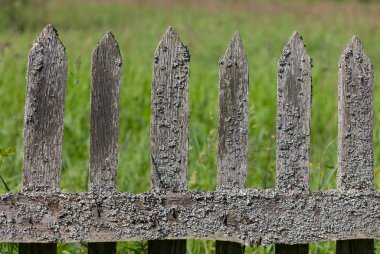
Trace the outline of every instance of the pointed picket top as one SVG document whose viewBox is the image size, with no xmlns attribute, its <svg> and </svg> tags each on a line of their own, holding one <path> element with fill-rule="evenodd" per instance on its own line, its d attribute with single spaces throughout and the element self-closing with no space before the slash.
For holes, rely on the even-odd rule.
<svg viewBox="0 0 380 254">
<path fill-rule="evenodd" d="M 338 160 L 337 187 L 341 189 L 372 189 L 373 185 L 374 173 L 373 168 L 374 164 L 373 151 L 373 68 L 370 60 L 364 51 L 362 44 L 357 36 L 353 36 L 347 47 L 343 52 L 339 62 L 338 83 L 339 83 L 338 96 Z"/>
<path fill-rule="evenodd" d="M 152 191 L 165 191 L 174 192 L 186 190 L 187 182 L 188 146 L 188 118 L 189 114 L 188 97 L 188 83 L 190 55 L 187 47 L 183 45 L 173 27 L 169 27 L 161 39 L 155 52 L 151 96 L 151 187 Z"/>
<path fill-rule="evenodd" d="M 117 149 L 118 137 L 119 115 L 119 106 L 120 86 L 122 70 L 122 60 L 118 44 L 111 32 L 109 30 L 95 48 L 92 58 L 92 75 L 91 98 L 91 128 L 90 151 L 90 180 L 89 185 L 92 192 L 115 191 L 115 183 L 117 163 Z"/>
<path fill-rule="evenodd" d="M 155 56 L 161 51 L 163 50 L 163 51 L 167 52 L 169 46 L 172 45 L 182 44 L 182 43 L 177 33 L 173 27 L 171 26 L 170 25 L 162 36 L 159 42 L 155 51 Z M 156 62 L 156 58 L 155 58 L 155 62 Z"/>
<path fill-rule="evenodd" d="M 288 191 L 292 190 L 305 192 L 309 191 L 309 161 L 310 139 L 310 124 L 311 90 L 312 83 L 311 74 L 311 59 L 307 53 L 301 36 L 295 31 L 290 38 L 289 42 L 285 45 L 281 56 L 278 63 L 278 70 L 277 111 L 277 150 L 276 154 L 277 158 L 277 167 L 276 172 L 277 176 L 276 189 L 283 191 Z"/>
<path fill-rule="evenodd" d="M 40 34 L 34 42 L 32 47 L 29 53 L 28 67 L 28 73 L 36 74 L 44 67 L 43 62 L 44 55 L 49 55 L 49 53 L 54 54 L 56 58 L 62 62 L 67 61 L 67 58 L 64 46 L 60 40 L 57 30 L 50 24 L 43 28 Z"/>
<path fill-rule="evenodd" d="M 230 43 L 225 52 L 225 53 L 219 61 L 220 69 L 232 67 L 234 63 L 235 64 L 244 65 L 246 69 L 247 67 L 247 59 L 242 41 L 239 33 L 237 30 L 234 35 L 230 42 Z"/>
<path fill-rule="evenodd" d="M 248 160 L 248 68 L 247 59 L 239 33 L 236 32 L 231 41 L 224 55 L 219 62 L 219 107 L 218 166 L 217 189 L 238 189 L 245 188 Z"/>
<path fill-rule="evenodd" d="M 297 31 L 295 31 L 291 36 L 287 44 L 284 46 L 282 54 L 278 62 L 279 69 L 281 69 L 280 66 L 285 66 L 290 64 L 289 60 L 294 62 L 294 60 L 309 63 L 311 64 L 311 60 L 310 56 L 306 53 L 306 48 L 303 42 L 303 38 L 301 37 Z M 298 57 L 288 57 L 291 55 L 300 56 Z"/>
<path fill-rule="evenodd" d="M 23 182 L 22 191 L 55 191 L 59 189 L 62 159 L 61 160 L 62 152 L 63 121 L 67 73 L 67 59 L 64 46 L 59 39 L 56 29 L 51 25 L 47 25 L 35 41 L 29 54 L 27 78 L 27 90 L 25 112 L 24 141 Z"/>
<path fill-rule="evenodd" d="M 359 63 L 363 63 L 369 65 L 370 68 L 372 68 L 372 64 L 369 58 L 365 52 L 362 44 L 359 38 L 355 35 L 354 35 L 343 52 L 340 58 L 339 65 L 339 67 L 350 59 L 350 57 L 354 56 L 355 57 L 355 61 Z"/>
</svg>

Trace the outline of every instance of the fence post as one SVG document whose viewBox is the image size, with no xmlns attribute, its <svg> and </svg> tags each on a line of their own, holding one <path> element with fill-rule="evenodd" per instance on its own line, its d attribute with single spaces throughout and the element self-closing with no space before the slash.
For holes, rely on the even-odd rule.
<svg viewBox="0 0 380 254">
<path fill-rule="evenodd" d="M 341 56 L 339 63 L 338 82 L 339 82 L 338 95 L 338 161 L 337 188 L 344 191 L 349 191 L 350 189 L 363 190 L 368 190 L 373 189 L 374 168 L 373 151 L 373 68 L 370 60 L 365 53 L 360 40 L 354 36 Z M 337 241 L 336 250 L 337 254 L 352 254 L 356 253 L 369 254 L 374 253 L 374 239 L 364 239 L 362 240 L 353 240 Z"/>
<path fill-rule="evenodd" d="M 23 179 L 22 192 L 30 192 L 49 193 L 59 191 L 62 160 L 62 151 L 63 121 L 65 97 L 67 73 L 67 60 L 64 47 L 60 41 L 56 30 L 52 25 L 48 25 L 42 31 L 40 35 L 35 42 L 29 54 L 27 77 L 27 90 L 25 112 L 24 143 Z M 43 253 L 50 254 L 56 253 L 56 243 L 43 244 L 33 243 L 21 243 L 19 247 L 19 254 Z"/>
<path fill-rule="evenodd" d="M 232 39 L 229 46 L 220 61 L 219 76 L 219 124 L 218 147 L 218 167 L 217 190 L 236 190 L 245 188 L 247 171 L 248 157 L 248 70 L 247 59 L 239 33 L 237 32 Z M 237 254 L 245 252 L 240 243 L 221 241 L 216 241 L 216 254 Z"/>
<path fill-rule="evenodd" d="M 189 113 L 188 102 L 188 85 L 189 65 L 190 57 L 188 49 L 181 42 L 174 28 L 169 27 L 163 36 L 155 52 L 154 61 L 154 66 L 151 95 L 151 190 L 154 192 L 179 192 L 187 190 L 188 139 L 188 117 Z M 153 241 L 148 241 L 148 253 L 154 254 L 161 253 L 169 254 L 172 253 L 186 253 L 186 240 L 155 240 Z M 164 237 L 157 234 L 157 238 Z"/>
<path fill-rule="evenodd" d="M 90 151 L 90 181 L 89 185 L 90 191 L 96 194 L 115 191 L 115 183 L 117 164 L 117 151 L 118 137 L 119 115 L 119 97 L 120 83 L 122 71 L 122 62 L 119 47 L 112 33 L 108 31 L 95 49 L 92 58 L 92 76 L 91 99 L 91 128 Z M 96 242 L 88 244 L 88 254 L 116 254 L 116 242 Z"/>
<path fill-rule="evenodd" d="M 276 190 L 282 192 L 309 192 L 309 161 L 310 139 L 310 119 L 311 97 L 312 80 L 311 75 L 311 58 L 307 55 L 305 47 L 301 37 L 296 31 L 291 37 L 289 42 L 284 48 L 278 64 L 277 119 L 277 133 L 276 142 L 277 142 L 276 161 L 277 165 L 276 170 L 277 181 L 276 182 Z M 276 254 L 286 253 L 293 254 L 308 254 L 308 245 L 293 245 L 279 244 L 275 246 Z"/>
</svg>

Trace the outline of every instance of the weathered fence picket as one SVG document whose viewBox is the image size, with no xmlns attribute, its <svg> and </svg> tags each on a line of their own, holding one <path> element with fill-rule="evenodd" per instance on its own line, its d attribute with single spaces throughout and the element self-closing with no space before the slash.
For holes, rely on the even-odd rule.
<svg viewBox="0 0 380 254">
<path fill-rule="evenodd" d="M 224 55 L 219 62 L 219 124 L 218 147 L 218 163 L 217 190 L 237 190 L 245 188 L 246 182 L 248 159 L 248 67 L 245 53 L 239 33 L 236 33 L 232 39 Z M 245 252 L 240 243 L 216 241 L 216 253 L 221 254 L 237 254 Z M 228 220 L 226 217 L 225 227 L 229 228 Z M 228 213 L 224 216 L 228 217 Z"/>
<path fill-rule="evenodd" d="M 151 97 L 151 150 L 149 156 L 151 160 L 151 192 L 139 194 L 117 192 L 115 188 L 119 115 L 119 94 L 122 69 L 122 62 L 118 44 L 109 31 L 93 51 L 92 66 L 90 162 L 89 192 L 73 194 L 60 192 L 63 119 L 67 72 L 67 60 L 64 48 L 55 29 L 49 24 L 36 40 L 29 54 L 24 134 L 25 138 L 22 192 L 0 195 L 0 242 L 20 243 L 19 254 L 56 254 L 58 242 L 88 242 L 88 253 L 116 253 L 116 241 L 148 240 L 148 253 L 186 253 L 186 239 L 215 239 L 217 254 L 244 253 L 242 245 L 260 245 L 276 244 L 276 254 L 288 253 L 297 254 L 308 254 L 308 243 L 319 241 L 337 240 L 337 253 L 374 253 L 374 238 L 380 238 L 380 191 L 373 189 L 373 68 L 358 38 L 352 39 L 339 61 L 339 113 L 337 190 L 309 192 L 310 117 L 312 77 L 311 72 L 311 60 L 298 33 L 294 33 L 285 47 L 278 64 L 277 119 L 277 147 L 276 188 L 267 190 L 247 189 L 245 185 L 248 161 L 248 70 L 247 59 L 239 34 L 235 34 L 220 62 L 219 77 L 219 122 L 217 190 L 212 192 L 187 191 L 188 137 L 188 120 L 189 116 L 188 87 L 190 53 L 172 27 L 165 32 L 155 52 Z"/>
<path fill-rule="evenodd" d="M 187 47 L 182 44 L 174 28 L 169 27 L 162 38 L 156 50 L 154 57 L 154 66 L 151 97 L 151 188 L 153 192 L 179 192 L 187 190 L 188 139 L 188 118 L 189 114 L 188 97 L 188 80 L 190 55 Z M 171 240 L 163 241 L 157 240 L 148 242 L 148 253 L 174 253 L 186 253 L 186 240 Z M 173 207 L 171 219 L 175 222 L 178 215 L 176 210 Z M 164 238 L 168 232 L 156 236 L 156 238 Z"/>
<path fill-rule="evenodd" d="M 38 38 L 34 43 L 29 55 L 27 77 L 27 90 L 25 110 L 24 145 L 23 178 L 22 192 L 55 192 L 59 191 L 62 160 L 62 147 L 64 107 L 66 87 L 67 69 L 67 60 L 64 47 L 60 41 L 56 30 L 51 25 L 47 25 L 43 30 Z M 56 249 L 56 243 L 44 244 L 37 244 L 20 243 L 19 254 L 36 253 L 53 253 Z M 37 235 L 39 234 L 38 230 L 31 229 L 29 233 Z M 30 219 L 30 224 L 37 223 Z M 21 212 L 28 213 L 27 209 Z"/>
<path fill-rule="evenodd" d="M 277 115 L 277 133 L 276 137 L 277 143 L 277 165 L 276 172 L 277 178 L 276 187 L 278 191 L 290 192 L 294 191 L 299 192 L 309 192 L 309 173 L 310 129 L 310 120 L 312 80 L 311 73 L 311 59 L 307 53 L 302 39 L 296 31 L 291 37 L 289 42 L 285 46 L 282 54 L 278 62 Z M 301 254 L 308 253 L 308 249 L 307 245 L 288 245 L 282 244 L 276 246 L 276 254 L 284 253 L 293 254 Z M 291 223 L 302 223 L 302 221 L 294 221 Z"/>
<path fill-rule="evenodd" d="M 118 137 L 119 115 L 119 97 L 122 63 L 119 47 L 112 33 L 108 31 L 93 52 L 92 65 L 91 109 L 91 128 L 90 151 L 90 181 L 89 185 L 90 191 L 95 193 L 104 192 L 115 192 L 115 183 L 117 163 L 117 149 Z M 88 254 L 116 254 L 116 242 L 107 242 L 88 243 Z M 97 203 L 98 216 L 102 216 L 101 208 Z"/>
<path fill-rule="evenodd" d="M 372 65 L 369 59 L 366 55 L 359 39 L 354 36 L 340 58 L 339 64 L 338 81 L 339 79 L 338 98 L 338 161 L 337 188 L 346 191 L 351 189 L 364 190 L 369 190 L 373 189 L 374 168 L 373 149 L 373 70 Z M 364 240 L 338 241 L 336 248 L 338 254 L 374 253 L 374 241 L 368 239 Z"/>
</svg>

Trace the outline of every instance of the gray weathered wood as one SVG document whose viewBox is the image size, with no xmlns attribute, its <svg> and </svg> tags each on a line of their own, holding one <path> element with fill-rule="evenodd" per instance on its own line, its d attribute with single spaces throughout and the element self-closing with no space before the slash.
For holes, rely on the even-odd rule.
<svg viewBox="0 0 380 254">
<path fill-rule="evenodd" d="M 287 191 L 293 190 L 298 191 L 309 191 L 309 161 L 310 139 L 310 118 L 311 96 L 311 88 L 312 84 L 311 77 L 311 59 L 307 54 L 302 39 L 296 31 L 291 37 L 289 42 L 284 48 L 278 64 L 278 73 L 277 112 L 277 161 L 276 174 L 277 178 L 276 185 L 276 189 Z"/>
<path fill-rule="evenodd" d="M 92 65 L 92 78 L 91 101 L 91 128 L 90 151 L 90 190 L 95 192 L 100 191 L 115 191 L 115 182 L 117 163 L 118 128 L 119 122 L 119 92 L 122 69 L 122 62 L 119 47 L 112 33 L 108 31 L 93 52 Z"/>
<path fill-rule="evenodd" d="M 310 120 L 311 98 L 312 79 L 311 74 L 311 59 L 308 55 L 301 37 L 296 31 L 291 37 L 290 40 L 284 48 L 278 63 L 278 78 L 277 107 L 277 161 L 276 174 L 277 178 L 276 185 L 277 190 L 286 192 L 291 191 L 309 192 L 309 162 L 310 140 Z M 283 253 L 295 254 L 302 253 L 308 253 L 308 247 L 295 245 L 291 246 L 282 245 L 275 248 L 276 254 Z"/>
<path fill-rule="evenodd" d="M 151 187 L 152 191 L 173 191 L 173 192 L 186 190 L 187 186 L 188 141 L 188 117 L 189 113 L 188 102 L 188 80 L 190 55 L 187 47 L 183 45 L 174 29 L 170 26 L 162 38 L 156 50 L 154 57 L 154 66 L 151 96 Z"/>
<path fill-rule="evenodd" d="M 119 47 L 112 33 L 108 31 L 93 52 L 92 65 L 92 78 L 91 101 L 91 128 L 90 151 L 90 190 L 93 192 L 115 191 L 115 183 L 117 163 L 118 125 L 119 127 L 119 94 L 122 69 L 122 62 Z M 116 253 L 116 243 L 99 243 L 89 243 L 88 254 L 95 253 L 111 254 Z"/>
<path fill-rule="evenodd" d="M 219 76 L 219 128 L 218 151 L 218 165 L 217 190 L 239 189 L 245 188 L 248 158 L 248 70 L 247 59 L 239 33 L 236 33 L 232 39 L 229 46 L 220 61 Z M 243 249 L 239 243 L 216 241 L 216 253 L 243 253 Z"/>
<path fill-rule="evenodd" d="M 22 191 L 26 192 L 33 191 L 54 192 L 59 190 L 62 160 L 63 121 L 65 97 L 67 73 L 67 60 L 64 47 L 60 41 L 56 30 L 52 25 L 48 25 L 42 31 L 38 38 L 34 43 L 29 55 L 27 77 L 27 90 L 25 110 L 24 143 L 23 180 L 22 187 Z M 41 245 L 37 244 L 23 244 L 19 250 L 19 254 L 38 253 L 56 253 L 56 243 Z"/>
<path fill-rule="evenodd" d="M 301 254 L 308 253 L 308 244 L 287 245 L 285 244 L 277 244 L 275 247 L 275 253 L 278 254 L 290 254 L 288 253 L 295 254 Z"/>
<path fill-rule="evenodd" d="M 185 191 L 187 187 L 188 140 L 188 117 L 189 113 L 188 102 L 188 80 L 190 55 L 187 47 L 182 44 L 174 28 L 169 27 L 161 39 L 154 55 L 154 66 L 151 97 L 151 189 L 155 192 L 172 192 Z M 169 242 L 153 242 L 148 244 L 148 253 L 186 253 L 186 240 Z"/>
<path fill-rule="evenodd" d="M 361 44 L 358 38 L 354 36 L 342 55 L 339 64 L 339 68 L 338 113 L 338 164 L 337 187 L 341 189 L 372 189 L 374 173 L 373 166 L 373 68 L 371 62 L 365 53 Z"/>
<path fill-rule="evenodd" d="M 218 166 L 217 189 L 234 189 L 245 188 L 246 177 L 247 173 L 248 151 L 248 67 L 245 52 L 240 37 L 239 33 L 236 33 L 233 38 L 225 54 L 220 61 L 219 78 L 219 129 L 218 152 Z"/>
<path fill-rule="evenodd" d="M 372 238 L 380 238 L 380 191 L 334 190 L 319 192 L 285 194 L 271 190 L 252 190 L 206 192 L 150 193 L 138 194 L 120 193 L 106 194 L 82 193 L 78 194 L 56 193 L 51 194 L 32 192 L 0 195 L 0 242 L 85 242 L 172 239 L 208 239 L 239 242 L 249 245 L 259 244 L 266 246 L 272 243 L 301 244 L 318 241 Z"/>
<path fill-rule="evenodd" d="M 373 188 L 374 169 L 373 148 L 373 68 L 370 60 L 365 53 L 360 41 L 355 35 L 347 47 L 344 51 L 339 62 L 338 83 L 339 81 L 338 98 L 338 161 L 337 188 L 344 190 L 350 189 L 367 190 Z M 353 241 L 337 242 L 337 253 L 353 254 L 354 253 L 374 253 L 374 244 L 373 240 Z"/>
<path fill-rule="evenodd" d="M 42 30 L 40 35 L 34 43 L 29 55 L 27 79 L 27 90 L 25 112 L 24 143 L 23 182 L 22 191 L 55 191 L 59 189 L 62 159 L 61 158 L 62 150 L 63 120 L 65 96 L 67 72 L 67 60 L 64 47 L 60 41 L 57 32 L 53 26 L 49 25 Z"/>
</svg>

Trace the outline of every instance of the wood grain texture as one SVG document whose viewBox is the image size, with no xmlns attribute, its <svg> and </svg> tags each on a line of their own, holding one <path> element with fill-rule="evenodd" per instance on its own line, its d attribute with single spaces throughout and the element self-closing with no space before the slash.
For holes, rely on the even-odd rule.
<svg viewBox="0 0 380 254">
<path fill-rule="evenodd" d="M 115 191 L 115 183 L 117 163 L 118 125 L 119 127 L 119 103 L 120 85 L 122 70 L 122 62 L 119 47 L 112 33 L 108 31 L 94 50 L 92 60 L 92 77 L 91 100 L 91 128 L 90 151 L 90 191 Z"/>
<path fill-rule="evenodd" d="M 53 243 L 20 243 L 19 246 L 19 253 L 22 254 L 53 254 L 57 253 L 57 244 Z"/>
<path fill-rule="evenodd" d="M 69 194 L 65 193 L 43 193 L 31 192 L 0 195 L 0 242 L 107 242 L 141 240 L 186 239 L 204 239 L 239 242 L 248 245 L 261 245 L 266 246 L 273 243 L 300 244 L 317 241 L 380 238 L 380 191 L 334 190 L 318 192 L 287 194 L 270 190 L 240 190 L 236 191 L 201 192 L 194 191 L 162 194 L 156 193 L 133 194 L 116 192 L 111 195 L 107 193 L 96 195 L 92 193 Z"/>
<path fill-rule="evenodd" d="M 154 56 L 154 66 L 151 96 L 151 187 L 152 191 L 171 191 L 173 192 L 186 190 L 187 186 L 188 141 L 188 118 L 189 114 L 188 101 L 188 80 L 190 55 L 187 47 L 183 45 L 174 29 L 170 26 L 161 39 Z"/>
<path fill-rule="evenodd" d="M 119 125 L 119 109 L 120 85 L 122 70 L 122 60 L 118 44 L 111 32 L 107 32 L 94 50 L 92 60 L 92 77 L 91 100 L 91 128 L 90 151 L 90 178 L 89 187 L 92 192 L 96 192 L 115 191 L 115 184 L 117 164 L 118 127 Z M 116 243 L 99 243 L 89 243 L 88 253 L 116 254 Z"/>
<path fill-rule="evenodd" d="M 154 192 L 172 192 L 185 191 L 187 187 L 188 141 L 188 118 L 189 114 L 188 97 L 188 83 L 190 55 L 187 47 L 183 45 L 173 27 L 169 27 L 161 39 L 154 55 L 154 66 L 151 96 L 151 190 Z M 148 253 L 186 253 L 186 240 L 161 242 L 156 241 L 148 243 Z"/>
<path fill-rule="evenodd" d="M 278 254 L 301 254 L 308 253 L 308 244 L 289 245 L 283 244 L 277 244 L 275 247 L 275 253 Z"/>
<path fill-rule="evenodd" d="M 306 52 L 305 46 L 299 34 L 295 31 L 285 47 L 278 63 L 278 73 L 277 112 L 277 130 L 276 143 L 277 141 L 276 162 L 276 189 L 280 191 L 294 191 L 309 192 L 309 186 L 310 123 L 312 77 L 311 76 L 311 59 Z M 308 253 L 308 247 L 296 245 L 290 246 L 282 245 L 276 247 L 276 253 L 287 253 L 289 254 Z"/>
<path fill-rule="evenodd" d="M 296 31 L 291 37 L 289 42 L 284 48 L 278 64 L 278 73 L 277 112 L 277 158 L 276 177 L 277 175 L 276 188 L 279 190 L 289 191 L 293 190 L 298 191 L 309 191 L 309 162 L 310 140 L 310 124 L 311 90 L 312 86 L 311 75 L 311 59 L 307 54 L 302 39 Z"/>
<path fill-rule="evenodd" d="M 354 36 L 340 58 L 339 65 L 338 80 L 339 84 L 338 93 L 338 161 L 337 188 L 344 190 L 350 189 L 367 190 L 373 188 L 374 169 L 373 146 L 373 68 L 370 60 L 365 53 L 360 40 Z M 356 253 L 374 253 L 374 240 L 354 240 L 352 241 L 337 242 L 337 253 L 353 254 Z"/>
<path fill-rule="evenodd" d="M 234 189 L 245 188 L 248 159 L 248 67 L 245 52 L 240 37 L 239 33 L 236 33 L 233 38 L 225 54 L 220 60 L 219 79 L 219 125 L 218 148 L 218 168 L 217 189 Z"/>
<path fill-rule="evenodd" d="M 59 191 L 62 160 L 63 121 L 67 73 L 67 59 L 64 47 L 60 41 L 56 30 L 52 25 L 48 25 L 43 30 L 35 42 L 29 54 L 27 76 L 27 88 L 24 125 L 24 150 L 23 173 L 22 192 L 34 191 L 53 192 Z M 56 244 L 22 244 L 19 250 L 19 254 L 38 253 L 56 253 Z"/>
<path fill-rule="evenodd" d="M 219 114 L 218 157 L 218 165 L 217 190 L 239 189 L 245 188 L 248 160 L 248 68 L 246 55 L 244 49 L 239 33 L 237 32 L 232 39 L 224 55 L 219 62 L 220 66 L 219 71 Z M 235 253 L 244 253 L 240 243 L 216 241 L 216 253 Z"/>
<path fill-rule="evenodd" d="M 338 99 L 338 164 L 337 187 L 341 189 L 372 189 L 374 173 L 373 164 L 373 68 L 371 63 L 364 51 L 359 39 L 355 35 L 343 53 L 339 62 L 339 69 L 338 78 L 339 82 Z"/>
<path fill-rule="evenodd" d="M 25 110 L 24 145 L 23 180 L 22 191 L 56 191 L 59 189 L 60 181 L 62 158 L 63 119 L 67 72 L 67 60 L 64 47 L 60 41 L 57 32 L 53 26 L 49 25 L 42 30 L 40 35 L 34 43 L 29 55 L 27 79 L 27 90 Z"/>
</svg>

